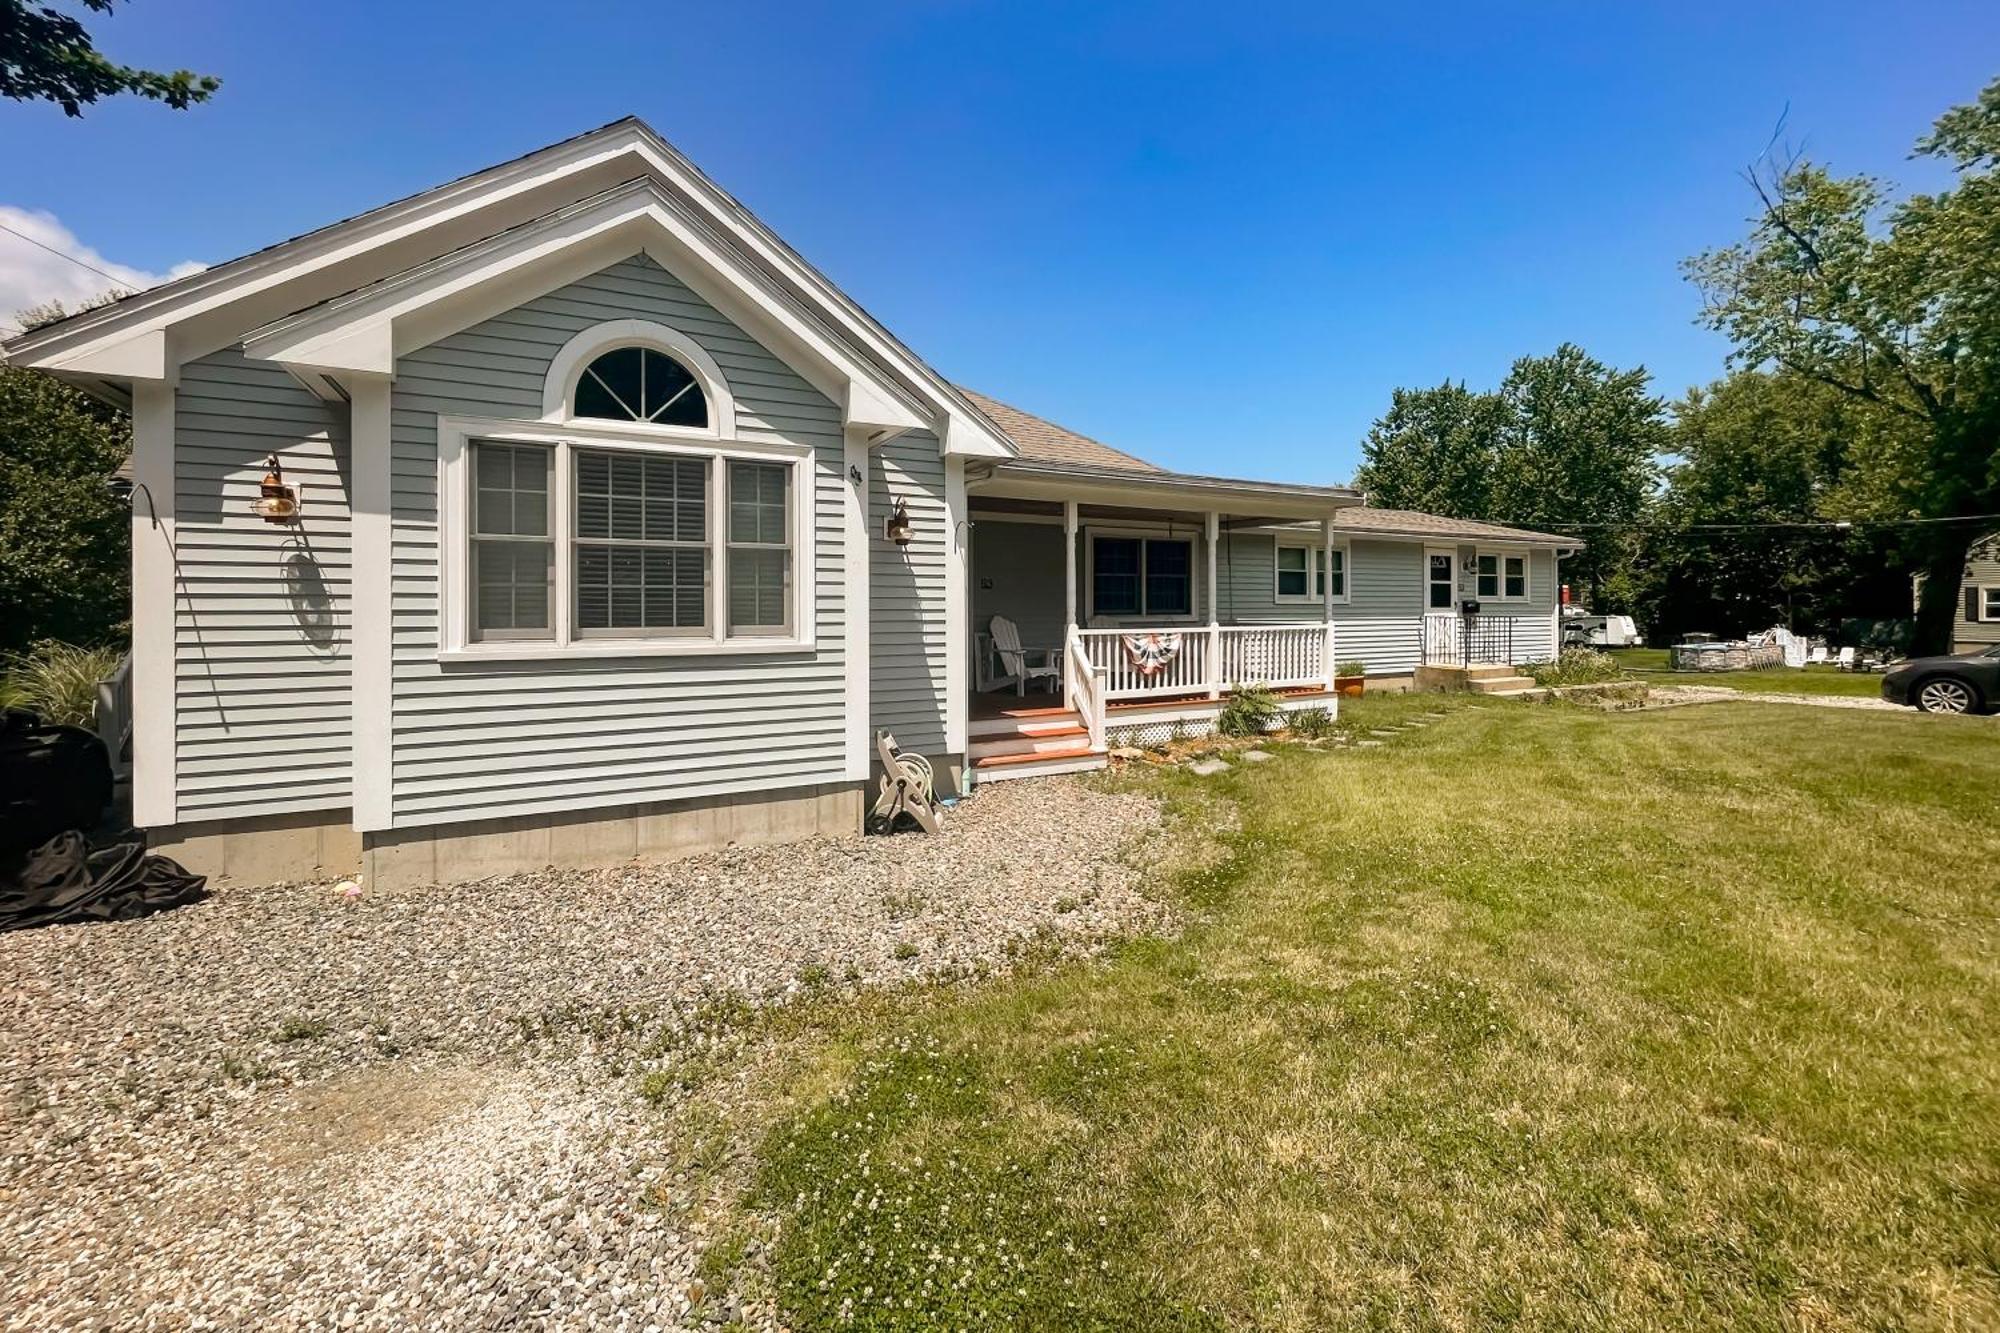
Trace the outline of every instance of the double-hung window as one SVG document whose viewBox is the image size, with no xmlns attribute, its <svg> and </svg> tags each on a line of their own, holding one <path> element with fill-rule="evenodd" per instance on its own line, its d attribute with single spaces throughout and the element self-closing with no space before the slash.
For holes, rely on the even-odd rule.
<svg viewBox="0 0 2000 1333">
<path fill-rule="evenodd" d="M 1329 552 L 1323 546 L 1280 543 L 1276 547 L 1276 600 L 1283 602 L 1322 602 L 1327 595 L 1330 579 L 1332 599 L 1338 603 L 1346 601 L 1346 548 L 1335 546 Z"/>
<path fill-rule="evenodd" d="M 1477 595 L 1482 600 L 1519 601 L 1528 598 L 1527 573 L 1527 557 L 1521 554 L 1481 552 L 1477 558 Z"/>
<path fill-rule="evenodd" d="M 2000 622 L 2000 585 L 1986 585 L 1978 589 L 1979 598 L 1977 604 L 1980 611 L 1980 620 L 1987 622 Z"/>
<path fill-rule="evenodd" d="M 473 639 L 481 640 L 549 638 L 552 625 L 554 533 L 552 518 L 551 450 L 545 447 L 481 442 L 473 451 L 469 565 Z"/>
<path fill-rule="evenodd" d="M 1091 614 L 1098 616 L 1135 617 L 1187 617 L 1193 615 L 1193 542 L 1187 539 L 1095 535 L 1091 544 Z"/>
<path fill-rule="evenodd" d="M 575 508 L 571 566 L 574 626 L 577 637 L 699 636 L 709 632 L 707 588 L 710 580 L 707 510 L 708 460 L 699 457 L 575 448 L 568 450 L 573 465 Z"/>
<path fill-rule="evenodd" d="M 791 629 L 790 468 L 778 464 L 732 461 L 728 466 L 729 504 L 728 563 L 729 567 L 728 620 L 730 634 L 783 635 Z"/>
</svg>

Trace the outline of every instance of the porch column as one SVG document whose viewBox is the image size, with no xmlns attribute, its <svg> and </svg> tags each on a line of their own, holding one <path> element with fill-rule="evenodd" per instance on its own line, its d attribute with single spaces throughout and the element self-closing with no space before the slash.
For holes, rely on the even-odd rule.
<svg viewBox="0 0 2000 1333">
<path fill-rule="evenodd" d="M 1219 622 L 1217 592 L 1217 548 L 1219 544 L 1219 513 L 1211 509 L 1206 515 L 1206 603 L 1208 626 L 1208 659 L 1209 693 L 1211 699 L 1218 698 L 1222 690 Z"/>
<path fill-rule="evenodd" d="M 1077 609 L 1077 562 L 1076 555 L 1078 524 L 1078 504 L 1071 499 L 1063 502 L 1063 519 L 1065 566 L 1065 638 L 1069 629 L 1079 624 Z"/>
<path fill-rule="evenodd" d="M 1331 571 L 1331 553 L 1333 542 L 1333 519 L 1329 517 L 1323 520 L 1321 561 L 1324 641 L 1323 658 L 1324 688 L 1329 693 L 1333 692 L 1336 672 L 1335 654 L 1336 650 L 1335 633 L 1332 617 L 1333 601 Z"/>
</svg>

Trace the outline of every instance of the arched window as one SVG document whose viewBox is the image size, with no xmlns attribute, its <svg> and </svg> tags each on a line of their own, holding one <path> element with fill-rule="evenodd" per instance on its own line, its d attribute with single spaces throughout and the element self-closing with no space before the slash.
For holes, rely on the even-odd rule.
<svg viewBox="0 0 2000 1333">
<path fill-rule="evenodd" d="M 681 362 L 651 347 L 627 346 L 607 351 L 590 362 L 576 383 L 572 413 L 575 417 L 627 421 L 705 429 L 710 425 L 709 404 L 700 381 Z"/>
</svg>

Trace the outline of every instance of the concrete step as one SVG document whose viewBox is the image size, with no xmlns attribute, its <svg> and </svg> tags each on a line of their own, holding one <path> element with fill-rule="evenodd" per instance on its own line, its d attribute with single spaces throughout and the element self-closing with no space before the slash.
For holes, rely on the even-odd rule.
<svg viewBox="0 0 2000 1333">
<path fill-rule="evenodd" d="M 1491 675 L 1470 678 L 1468 682 L 1473 692 L 1488 695 L 1511 694 L 1535 687 L 1532 679 L 1510 673 L 1503 675 Z"/>
<path fill-rule="evenodd" d="M 1532 681 L 1524 681 L 1522 686 L 1480 691 L 1485 697 L 1515 699 L 1534 701 L 1546 698 L 1550 692 L 1546 688 L 1534 686 Z"/>
<path fill-rule="evenodd" d="M 1475 664 L 1462 668 L 1468 680 L 1474 681 L 1516 676 L 1516 668 L 1509 664 Z"/>
</svg>

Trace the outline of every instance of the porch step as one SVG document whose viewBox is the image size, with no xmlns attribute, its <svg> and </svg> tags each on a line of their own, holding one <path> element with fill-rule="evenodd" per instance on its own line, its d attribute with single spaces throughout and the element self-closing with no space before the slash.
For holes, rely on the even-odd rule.
<svg viewBox="0 0 2000 1333">
<path fill-rule="evenodd" d="M 1475 664 L 1462 668 L 1468 680 L 1475 681 L 1488 679 L 1517 678 L 1514 665 L 1498 663 L 1494 664 Z"/>
<path fill-rule="evenodd" d="M 1089 731 L 1078 722 L 1051 721 L 1046 723 L 1023 727 L 1015 733 L 982 735 L 969 738 L 968 753 L 970 759 L 976 763 L 984 759 L 1061 752 L 1089 745 Z"/>
<path fill-rule="evenodd" d="M 1548 696 L 1548 690 L 1534 685 L 1532 681 L 1523 679 L 1518 683 L 1506 682 L 1506 688 L 1490 689 L 1479 689 L 1475 687 L 1477 692 L 1486 697 L 1497 698 L 1510 698 L 1526 700 L 1539 700 Z"/>
<path fill-rule="evenodd" d="M 1502 674 L 1468 675 L 1467 682 L 1472 692 L 1489 695 L 1516 695 L 1536 688 L 1532 679 L 1513 674 L 1510 668 L 1500 668 Z"/>
<path fill-rule="evenodd" d="M 1008 710 L 1000 716 L 969 719 L 967 728 L 968 742 L 974 742 L 987 738 L 1050 735 L 1081 727 L 1081 716 L 1073 710 L 1057 706 L 1051 707 Z"/>
<path fill-rule="evenodd" d="M 991 756 L 976 760 L 972 766 L 971 777 L 975 785 L 1004 780 L 1049 776 L 1103 769 L 1108 765 L 1108 755 L 1085 744 L 1060 750 Z"/>
</svg>

